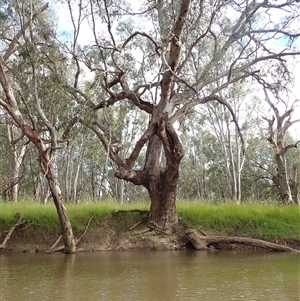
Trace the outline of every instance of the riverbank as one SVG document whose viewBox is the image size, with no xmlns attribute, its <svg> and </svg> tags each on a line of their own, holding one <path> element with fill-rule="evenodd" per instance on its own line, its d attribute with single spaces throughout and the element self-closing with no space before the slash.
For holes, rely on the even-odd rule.
<svg viewBox="0 0 300 301">
<path fill-rule="evenodd" d="M 132 205 L 112 203 L 87 203 L 76 205 L 68 205 L 67 208 L 76 238 L 81 240 L 77 245 L 78 251 L 129 250 L 150 250 L 181 249 L 186 247 L 185 233 L 187 229 L 196 229 L 207 235 L 249 237 L 279 243 L 300 250 L 300 217 L 299 206 L 273 206 L 253 204 L 241 205 L 230 204 L 220 205 L 214 205 L 191 202 L 179 202 L 177 208 L 181 223 L 172 235 L 150 231 L 142 222 L 144 213 L 148 209 L 149 205 L 142 203 Z M 24 222 L 16 228 L 6 245 L 5 250 L 23 252 L 41 252 L 58 250 L 63 243 L 59 239 L 60 230 L 57 215 L 53 204 L 42 205 L 37 203 L 25 202 L 21 203 L 0 203 L 0 243 L 2 242 L 11 227 L 17 222 L 19 213 L 24 214 Z M 233 244 L 232 248 L 240 248 L 240 246 Z"/>
</svg>

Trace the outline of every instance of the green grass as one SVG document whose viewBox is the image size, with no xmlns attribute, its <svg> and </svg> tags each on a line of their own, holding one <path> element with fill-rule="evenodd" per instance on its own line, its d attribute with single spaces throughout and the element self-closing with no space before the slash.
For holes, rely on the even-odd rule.
<svg viewBox="0 0 300 301">
<path fill-rule="evenodd" d="M 216 234 L 235 235 L 252 237 L 273 240 L 277 239 L 296 240 L 300 240 L 300 210 L 298 206 L 281 206 L 250 204 L 239 205 L 233 204 L 215 205 L 193 202 L 178 202 L 177 207 L 178 213 L 182 221 L 190 228 L 194 228 Z M 149 205 L 142 203 L 132 205 L 109 202 L 101 203 L 89 202 L 76 205 L 67 205 L 67 210 L 73 226 L 74 230 L 82 230 L 85 226 L 89 218 L 93 216 L 93 222 L 96 226 L 102 219 L 107 218 L 110 224 L 117 228 L 121 228 L 124 224 L 124 219 L 130 219 L 133 221 L 138 218 L 138 215 L 131 214 L 121 215 L 114 219 L 111 214 L 113 210 L 117 210 L 138 209 L 145 210 L 149 209 Z M 52 203 L 45 205 L 33 202 L 5 203 L 0 201 L 0 229 L 7 229 L 16 222 L 18 212 L 22 212 L 25 216 L 28 222 L 32 222 L 32 228 L 39 230 L 58 230 L 59 226 L 57 214 L 54 206 Z"/>
<path fill-rule="evenodd" d="M 55 230 L 59 229 L 59 223 L 57 213 L 53 203 L 49 203 L 45 205 L 35 202 L 18 202 L 16 203 L 0 202 L 0 229 L 6 229 L 13 225 L 16 221 L 20 212 L 24 214 L 27 222 L 32 223 L 32 227 L 36 229 L 47 230 Z M 77 205 L 71 204 L 67 205 L 67 211 L 73 227 L 75 230 L 84 228 L 89 218 L 93 217 L 94 222 L 98 222 L 105 218 L 111 217 L 112 210 L 124 210 L 136 208 L 143 210 L 147 210 L 148 209 L 146 205 L 141 203 L 136 205 L 122 204 L 111 202 L 100 203 L 90 202 L 88 203 L 82 203 Z M 130 218 L 129 214 L 126 218 Z"/>
<path fill-rule="evenodd" d="M 52 204 L 43 205 L 38 203 L 30 202 L 19 202 L 17 203 L 0 203 L 0 228 L 6 228 L 15 223 L 18 215 L 18 213 L 23 213 L 26 218 L 26 222 L 32 223 L 33 228 L 38 228 L 46 230 L 57 229 L 59 228 L 59 224 L 57 214 L 54 205 Z"/>
<path fill-rule="evenodd" d="M 225 233 L 229 235 L 240 235 L 266 239 L 287 239 L 300 240 L 300 210 L 298 206 L 278 206 L 254 204 L 240 205 L 234 204 L 216 205 L 193 203 L 179 203 L 177 206 L 178 213 L 182 220 L 188 227 L 195 228 L 216 233 Z"/>
</svg>

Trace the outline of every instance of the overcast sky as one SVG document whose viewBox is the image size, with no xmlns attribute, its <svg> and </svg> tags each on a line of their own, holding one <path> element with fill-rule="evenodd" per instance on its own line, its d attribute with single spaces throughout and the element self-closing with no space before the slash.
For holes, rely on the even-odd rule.
<svg viewBox="0 0 300 301">
<path fill-rule="evenodd" d="M 290 69 L 293 74 L 295 79 L 294 86 L 292 89 L 293 97 L 289 100 L 291 106 L 291 102 L 295 100 L 295 99 L 299 99 L 293 116 L 293 120 L 300 119 L 300 56 L 298 56 L 295 62 L 295 65 L 290 67 Z M 69 17 L 69 13 L 66 5 L 61 3 L 59 4 L 56 3 L 55 6 L 51 6 L 51 0 L 50 5 L 51 9 L 55 11 L 59 18 L 58 24 L 59 32 L 72 32 L 73 28 Z M 92 32 L 87 24 L 82 24 L 82 32 L 84 33 L 79 36 L 79 41 L 82 41 L 82 43 L 94 42 Z M 293 135 L 300 138 L 300 122 L 293 126 L 290 130 Z M 273 45 L 276 47 L 280 47 L 278 41 Z M 300 39 L 298 39 L 297 44 L 300 50 Z M 65 38 L 68 39 L 68 35 L 64 35 Z"/>
</svg>

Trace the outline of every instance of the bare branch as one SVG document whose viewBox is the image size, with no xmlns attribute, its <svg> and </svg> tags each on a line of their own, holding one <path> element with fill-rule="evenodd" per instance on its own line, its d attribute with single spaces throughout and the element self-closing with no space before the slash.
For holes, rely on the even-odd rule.
<svg viewBox="0 0 300 301">
<path fill-rule="evenodd" d="M 126 158 L 126 166 L 131 169 L 133 166 L 135 161 L 138 157 L 142 148 L 149 140 L 153 135 L 156 127 L 154 124 L 152 124 L 141 137 L 137 142 L 131 154 L 127 160 Z"/>
<path fill-rule="evenodd" d="M 8 48 L 3 56 L 3 61 L 6 62 L 10 56 L 14 53 L 17 47 L 17 44 L 19 40 L 25 31 L 30 25 L 33 20 L 37 18 L 36 17 L 47 9 L 49 5 L 47 2 L 46 4 L 39 9 L 34 15 L 32 15 L 31 19 L 26 22 L 19 31 L 14 37 Z"/>
<path fill-rule="evenodd" d="M 128 37 L 122 45 L 120 50 L 125 48 L 128 43 L 136 36 L 139 35 L 143 36 L 147 38 L 152 42 L 155 47 L 155 50 L 158 55 L 160 55 L 162 47 L 158 45 L 158 43 L 149 35 L 147 33 L 136 31 Z"/>
</svg>

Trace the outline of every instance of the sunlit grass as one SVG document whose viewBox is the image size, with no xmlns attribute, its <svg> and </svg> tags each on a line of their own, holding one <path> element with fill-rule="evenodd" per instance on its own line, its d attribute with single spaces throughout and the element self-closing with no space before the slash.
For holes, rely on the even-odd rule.
<svg viewBox="0 0 300 301">
<path fill-rule="evenodd" d="M 185 202 L 177 205 L 178 212 L 182 220 L 187 226 L 211 232 L 226 233 L 229 235 L 241 235 L 272 239 L 280 238 L 300 240 L 300 212 L 298 206 L 282 206 L 282 207 L 270 205 L 248 204 L 240 205 L 234 204 L 214 205 L 194 203 L 189 203 Z"/>
<path fill-rule="evenodd" d="M 194 228 L 216 234 L 236 235 L 253 237 L 265 239 L 287 239 L 300 240 L 300 212 L 298 206 L 283 206 L 252 204 L 245 204 L 241 205 L 233 204 L 214 205 L 206 203 L 192 202 L 181 202 L 176 203 L 179 216 L 182 222 L 190 228 Z M 27 222 L 32 223 L 32 229 L 49 230 L 59 230 L 59 223 L 55 207 L 53 203 L 43 204 L 32 202 L 20 202 L 14 203 L 0 202 L 0 228 L 7 229 L 16 222 L 18 213 L 21 212 L 25 215 Z M 97 225 L 102 219 L 106 218 L 117 227 L 118 219 L 112 219 L 112 211 L 136 209 L 148 210 L 150 205 L 145 203 L 123 204 L 109 201 L 107 202 L 87 202 L 76 205 L 72 204 L 67 205 L 67 210 L 74 229 L 83 229 L 90 217 L 93 217 L 93 222 Z M 123 218 L 138 218 L 140 215 L 128 214 Z"/>
<path fill-rule="evenodd" d="M 35 202 L 16 202 L 12 203 L 8 202 L 0 202 L 0 228 L 6 228 L 15 223 L 19 212 L 25 215 L 27 222 L 32 223 L 33 228 L 46 229 L 58 229 L 59 225 L 58 216 L 54 204 L 52 203 L 43 204 Z M 78 204 L 70 204 L 66 205 L 67 211 L 74 228 L 82 228 L 89 218 L 93 217 L 94 221 L 99 221 L 106 217 L 111 217 L 111 213 L 114 211 L 133 209 L 147 210 L 148 208 L 146 204 L 141 203 L 133 205 L 127 204 L 122 204 L 114 202 L 86 202 Z"/>
</svg>

